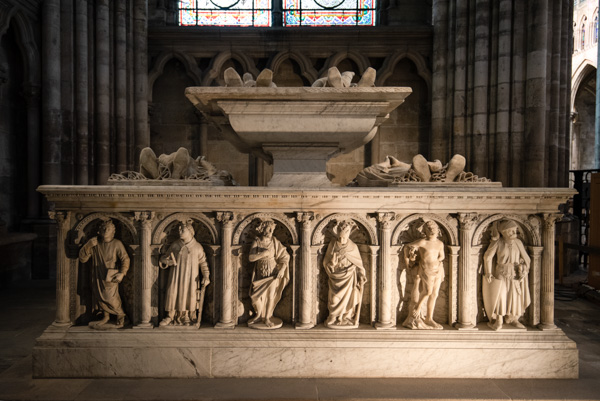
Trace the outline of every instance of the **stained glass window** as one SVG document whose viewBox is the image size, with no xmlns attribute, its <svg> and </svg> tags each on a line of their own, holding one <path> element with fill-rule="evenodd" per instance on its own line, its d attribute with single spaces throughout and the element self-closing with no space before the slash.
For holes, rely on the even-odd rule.
<svg viewBox="0 0 600 401">
<path fill-rule="evenodd" d="M 586 34 L 585 28 L 585 24 L 582 24 L 581 31 L 581 48 L 582 50 L 585 49 L 585 32 Z"/>
<path fill-rule="evenodd" d="M 179 24 L 182 26 L 193 26 L 197 25 L 210 26 L 248 26 L 267 27 L 271 26 L 271 14 L 272 0 L 179 0 Z"/>
<path fill-rule="evenodd" d="M 598 15 L 596 15 L 594 21 L 594 32 L 593 43 L 596 44 L 598 43 Z"/>
<path fill-rule="evenodd" d="M 329 26 L 333 25 L 352 26 L 375 26 L 375 14 L 376 0 L 283 0 L 283 26 Z"/>
</svg>

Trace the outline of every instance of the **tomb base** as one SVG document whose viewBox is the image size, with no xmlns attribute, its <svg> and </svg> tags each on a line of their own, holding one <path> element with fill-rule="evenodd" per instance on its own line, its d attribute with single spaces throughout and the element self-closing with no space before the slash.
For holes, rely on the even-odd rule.
<svg viewBox="0 0 600 401">
<path fill-rule="evenodd" d="M 471 332 L 458 331 L 447 326 L 441 331 L 413 331 L 399 328 L 395 330 L 375 332 L 374 328 L 363 324 L 359 330 L 335 331 L 319 326 L 307 331 L 299 331 L 289 326 L 267 333 L 241 326 L 227 331 L 212 328 L 192 329 L 117 330 L 101 332 L 85 327 L 72 327 L 66 330 L 48 329 L 37 341 L 33 353 L 33 376 L 40 378 L 62 377 L 179 378 L 271 377 L 288 378 L 386 378 L 409 377 L 448 378 L 578 378 L 578 352 L 575 344 L 559 329 L 550 331 L 505 329 L 495 332 L 481 324 Z"/>
</svg>

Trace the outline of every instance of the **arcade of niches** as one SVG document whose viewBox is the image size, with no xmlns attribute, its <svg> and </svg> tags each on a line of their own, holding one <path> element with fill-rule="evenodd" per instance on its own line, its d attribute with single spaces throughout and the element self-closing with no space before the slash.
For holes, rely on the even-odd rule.
<svg viewBox="0 0 600 401">
<path fill-rule="evenodd" d="M 285 377 L 389 377 L 429 375 L 448 377 L 577 377 L 577 351 L 574 344 L 554 325 L 554 229 L 558 205 L 573 195 L 570 189 L 507 189 L 491 184 L 408 185 L 402 188 L 369 189 L 365 188 L 323 189 L 152 186 L 40 187 L 54 208 L 53 216 L 58 225 L 57 319 L 36 344 L 34 368 L 35 376 L 214 377 L 232 376 Z M 531 260 L 527 278 L 531 301 L 521 319 L 526 330 L 507 325 L 497 332 L 488 327 L 482 299 L 483 256 L 490 244 L 492 225 L 501 221 L 516 222 L 518 236 Z M 211 282 L 206 288 L 200 326 L 158 326 L 163 317 L 166 275 L 159 265 L 162 255 L 177 236 L 173 229 L 179 221 L 190 221 L 207 257 Z M 132 262 L 119 290 L 130 323 L 117 330 L 92 330 L 88 326 L 91 316 L 90 267 L 77 259 L 80 246 L 97 234 L 100 221 L 110 219 Z M 352 221 L 356 228 L 349 237 L 358 247 L 366 275 L 358 328 L 341 332 L 322 326 L 328 315 L 327 277 L 322 259 L 334 236 L 333 228 L 338 221 Z M 263 218 L 275 221 L 273 236 L 283 244 L 289 255 L 290 280 L 273 314 L 284 322 L 281 328 L 262 333 L 246 326 L 254 308 L 248 297 L 253 264 L 248 261 L 250 245 L 257 235 L 256 223 Z M 423 222 L 434 221 L 444 246 L 443 277 L 433 318 L 442 325 L 442 330 L 410 330 L 401 325 L 407 316 L 415 278 L 403 257 L 403 247 L 422 237 Z M 397 358 L 426 359 L 431 351 L 441 358 L 453 358 L 449 366 L 399 368 Z M 369 364 L 347 368 L 344 361 L 359 357 L 366 349 L 378 355 L 378 369 Z M 325 373 L 313 368 L 324 355 L 322 347 L 336 347 L 336 351 L 328 353 L 332 369 Z M 164 372 L 153 361 L 158 357 L 169 361 L 172 370 Z M 269 366 L 276 353 L 281 371 Z M 488 368 L 479 371 L 469 368 L 484 362 Z M 191 370 L 186 358 L 192 358 L 198 369 Z M 101 362 L 89 365 L 81 355 Z M 305 353 L 305 359 L 296 360 L 298 351 Z M 423 341 L 431 342 L 424 348 L 415 345 Z M 127 361 L 134 352 L 137 362 Z"/>
</svg>

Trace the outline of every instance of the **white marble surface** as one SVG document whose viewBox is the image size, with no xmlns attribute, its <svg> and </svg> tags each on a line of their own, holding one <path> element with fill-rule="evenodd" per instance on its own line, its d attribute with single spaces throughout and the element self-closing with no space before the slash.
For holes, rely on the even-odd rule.
<svg viewBox="0 0 600 401">
<path fill-rule="evenodd" d="M 359 330 L 343 332 L 328 330 L 320 326 L 308 331 L 299 331 L 287 326 L 277 331 L 263 332 L 242 327 L 227 331 L 209 328 L 198 330 L 151 330 L 147 331 L 123 330 L 117 333 L 98 332 L 82 327 L 73 327 L 66 331 L 47 331 L 38 339 L 33 352 L 34 377 L 43 377 L 300 377 L 427 377 L 450 378 L 576 378 L 578 374 L 578 352 L 574 342 L 567 338 L 561 330 L 541 331 L 533 329 L 525 331 L 512 330 L 490 331 L 483 324 L 478 331 L 466 332 L 453 330 L 418 332 L 402 329 L 387 331 L 378 331 L 363 325 Z"/>
</svg>

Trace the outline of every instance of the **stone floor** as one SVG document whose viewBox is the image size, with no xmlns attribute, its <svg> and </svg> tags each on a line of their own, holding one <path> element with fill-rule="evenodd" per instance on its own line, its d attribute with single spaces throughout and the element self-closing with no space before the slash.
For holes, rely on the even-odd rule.
<svg viewBox="0 0 600 401">
<path fill-rule="evenodd" d="M 4 305 L 0 330 L 0 400 L 365 400 L 600 400 L 600 305 L 583 298 L 577 298 L 572 291 L 557 286 L 556 322 L 578 345 L 580 356 L 580 379 L 574 380 L 416 379 L 192 379 L 31 379 L 31 353 L 35 339 L 52 322 L 54 315 L 54 288 L 51 282 L 35 281 L 16 288 L 4 289 L 0 292 L 0 304 Z"/>
</svg>

